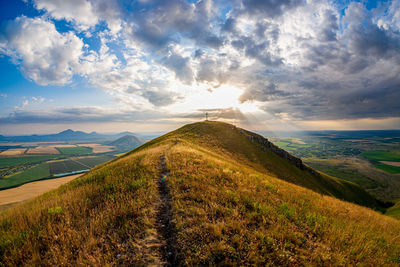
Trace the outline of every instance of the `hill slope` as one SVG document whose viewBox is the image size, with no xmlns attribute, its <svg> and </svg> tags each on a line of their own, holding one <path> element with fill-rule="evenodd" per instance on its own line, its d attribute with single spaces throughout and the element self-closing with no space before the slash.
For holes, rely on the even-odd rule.
<svg viewBox="0 0 400 267">
<path fill-rule="evenodd" d="M 400 264 L 400 222 L 367 208 L 339 200 L 287 182 L 279 178 L 301 183 L 311 173 L 309 169 L 290 163 L 297 161 L 284 159 L 269 150 L 265 149 L 246 135 L 251 134 L 226 124 L 211 122 L 205 122 L 185 126 L 138 148 L 123 157 L 96 168 L 80 178 L 56 190 L 6 212 L 0 215 L 0 265 L 45 265 L 78 264 L 103 265 L 107 264 L 154 265 L 172 264 L 193 265 L 301 265 L 305 264 L 322 265 L 393 265 Z M 314 190 L 328 190 L 331 185 L 338 190 L 343 186 L 351 192 L 342 194 L 349 198 L 362 193 L 333 178 L 320 175 L 328 180 L 329 188 L 318 182 L 318 175 L 310 185 L 315 186 Z M 283 171 L 283 176 L 278 178 L 278 171 Z"/>
<path fill-rule="evenodd" d="M 293 156 L 274 145 L 266 139 L 259 135 L 234 126 L 226 123 L 209 121 L 198 123 L 190 124 L 159 138 L 153 140 L 150 144 L 159 142 L 163 140 L 171 139 L 182 140 L 199 146 L 203 149 L 207 149 L 212 151 L 227 160 L 234 160 L 246 165 L 257 170 L 301 186 L 306 187 L 316 192 L 320 193 L 376 209 L 382 209 L 382 203 L 379 202 L 356 184 L 327 175 L 316 171 L 302 163 L 300 159 Z"/>
<path fill-rule="evenodd" d="M 115 146 L 124 150 L 130 150 L 135 148 L 139 146 L 145 142 L 141 139 L 133 135 L 126 135 L 122 137 L 121 137 L 114 141 L 109 143 L 109 145 L 114 146 Z"/>
</svg>

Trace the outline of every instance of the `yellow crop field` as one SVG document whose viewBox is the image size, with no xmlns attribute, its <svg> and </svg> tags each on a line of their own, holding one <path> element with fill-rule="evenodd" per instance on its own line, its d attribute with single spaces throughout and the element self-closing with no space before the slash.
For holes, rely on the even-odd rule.
<svg viewBox="0 0 400 267">
<path fill-rule="evenodd" d="M 16 156 L 23 155 L 27 149 L 25 148 L 14 148 L 12 149 L 8 149 L 4 151 L 3 150 L 0 154 L 0 156 Z"/>
</svg>

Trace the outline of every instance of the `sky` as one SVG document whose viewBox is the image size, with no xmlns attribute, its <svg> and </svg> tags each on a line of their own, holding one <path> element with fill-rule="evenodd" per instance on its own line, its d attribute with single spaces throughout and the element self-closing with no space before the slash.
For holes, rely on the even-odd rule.
<svg viewBox="0 0 400 267">
<path fill-rule="evenodd" d="M 44 134 L 70 129 L 103 132 L 131 131 L 136 132 L 168 131 L 187 123 L 204 120 L 206 111 L 211 120 L 221 120 L 251 129 L 272 131 L 394 129 L 400 129 L 400 1 L 258 0 L 64 0 L 0 0 L 0 134 L 9 135 Z"/>
</svg>

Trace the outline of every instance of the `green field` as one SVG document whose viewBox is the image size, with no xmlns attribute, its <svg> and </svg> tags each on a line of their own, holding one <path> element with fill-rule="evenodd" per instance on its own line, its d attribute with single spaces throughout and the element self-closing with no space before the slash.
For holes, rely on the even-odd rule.
<svg viewBox="0 0 400 267">
<path fill-rule="evenodd" d="M 32 156 L 12 157 L 8 157 L 0 158 L 0 168 L 7 167 L 11 167 L 23 164 L 32 163 L 36 163 L 53 159 L 61 157 L 58 155 L 46 155 L 44 156 Z"/>
<path fill-rule="evenodd" d="M 375 167 L 382 170 L 392 174 L 396 174 L 400 173 L 400 167 L 388 165 L 381 163 L 377 164 L 374 164 Z"/>
<path fill-rule="evenodd" d="M 101 164 L 110 160 L 114 158 L 114 156 L 106 155 L 102 155 L 104 156 L 91 157 L 81 158 L 75 160 L 81 163 L 90 167 L 93 167 L 97 165 Z"/>
<path fill-rule="evenodd" d="M 283 141 L 279 141 L 279 142 L 274 143 L 275 145 L 283 149 L 284 149 L 288 148 L 286 147 L 291 143 Z"/>
<path fill-rule="evenodd" d="M 52 175 L 63 173 L 67 173 L 75 171 L 85 170 L 90 169 L 96 166 L 97 165 L 101 164 L 114 158 L 113 156 L 99 156 L 97 157 L 89 157 L 74 159 L 69 159 L 61 161 L 57 161 L 49 163 L 50 171 Z"/>
<path fill-rule="evenodd" d="M 400 154 L 386 151 L 373 151 L 369 152 L 365 152 L 361 155 L 370 160 L 377 161 L 391 161 L 400 162 Z"/>
<path fill-rule="evenodd" d="M 301 148 L 309 148 L 312 146 L 309 144 L 304 144 L 292 143 L 288 146 L 290 147 Z"/>
<path fill-rule="evenodd" d="M 25 183 L 30 182 L 44 178 L 50 177 L 49 167 L 48 163 L 40 163 L 39 165 L 35 166 L 24 171 L 20 173 L 17 173 L 7 178 L 0 179 L 0 189 L 3 189 L 21 185 Z"/>
<path fill-rule="evenodd" d="M 392 152 L 384 151 L 373 151 L 369 152 L 366 152 L 362 153 L 362 157 L 363 156 L 372 162 L 373 165 L 377 168 L 392 174 L 396 174 L 400 173 L 400 167 L 388 165 L 380 162 L 381 161 L 387 161 L 400 162 L 400 154 Z"/>
<path fill-rule="evenodd" d="M 55 174 L 63 173 L 67 173 L 75 171 L 90 169 L 97 165 L 101 164 L 114 158 L 114 156 L 106 155 L 90 157 L 61 160 L 63 161 L 47 162 L 47 161 L 58 157 L 56 156 L 37 156 L 13 158 L 1 158 L 0 161 L 3 165 L 8 166 L 7 163 L 11 166 L 26 164 L 25 166 L 19 166 L 15 167 L 17 171 L 15 173 L 11 174 L 5 178 L 0 178 L 0 189 L 4 189 L 21 185 L 25 183 L 49 177 Z M 79 148 L 87 149 L 86 147 L 77 147 Z M 34 167 L 30 167 L 33 163 Z"/>
<path fill-rule="evenodd" d="M 84 154 L 88 154 L 92 153 L 92 148 L 86 147 L 57 147 L 57 148 L 60 152 L 61 153 L 67 155 Z"/>
</svg>

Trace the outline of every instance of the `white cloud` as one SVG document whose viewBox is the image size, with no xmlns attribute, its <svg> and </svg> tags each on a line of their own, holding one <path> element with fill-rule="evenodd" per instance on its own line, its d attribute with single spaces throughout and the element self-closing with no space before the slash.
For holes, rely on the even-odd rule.
<svg viewBox="0 0 400 267">
<path fill-rule="evenodd" d="M 55 84 L 56 85 L 63 85 L 69 82 L 75 73 L 75 69 L 79 66 L 82 53 L 83 43 L 81 39 L 76 36 L 71 32 L 61 34 L 56 29 L 54 24 L 42 18 L 28 18 L 23 16 L 17 18 L 6 25 L 4 37 L 0 39 L 0 52 L 9 55 L 15 63 L 20 64 L 22 70 L 26 76 L 41 85 Z"/>
<path fill-rule="evenodd" d="M 93 1 L 83 0 L 34 0 L 37 9 L 47 11 L 47 15 L 48 15 L 57 20 L 65 20 L 71 23 L 80 31 L 87 31 L 95 26 L 101 21 L 105 21 L 113 34 L 117 33 L 121 28 L 120 8 L 117 1 L 111 0 L 97 0 Z M 86 32 L 87 36 L 91 33 Z"/>
<path fill-rule="evenodd" d="M 46 10 L 50 16 L 58 20 L 64 19 L 67 21 L 73 22 L 79 29 L 86 30 L 90 27 L 95 26 L 98 22 L 98 16 L 94 13 L 92 4 L 88 1 L 84 0 L 35 0 L 35 5 L 37 9 L 42 10 Z"/>
</svg>

